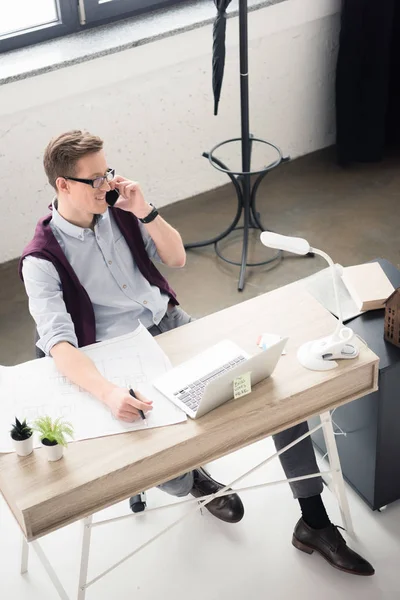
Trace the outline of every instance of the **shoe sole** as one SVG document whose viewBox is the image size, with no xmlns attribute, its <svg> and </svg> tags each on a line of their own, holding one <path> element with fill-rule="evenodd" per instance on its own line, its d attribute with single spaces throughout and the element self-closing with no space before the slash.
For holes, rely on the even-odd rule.
<svg viewBox="0 0 400 600">
<path fill-rule="evenodd" d="M 363 573 L 346 569 L 335 564 L 322 552 L 317 548 L 304 544 L 293 535 L 292 540 L 292 545 L 297 549 L 307 554 L 311 555 L 314 551 L 321 555 L 333 568 L 349 574 L 361 576 L 366 577 L 374 575 L 375 571 L 372 573 Z"/>
</svg>

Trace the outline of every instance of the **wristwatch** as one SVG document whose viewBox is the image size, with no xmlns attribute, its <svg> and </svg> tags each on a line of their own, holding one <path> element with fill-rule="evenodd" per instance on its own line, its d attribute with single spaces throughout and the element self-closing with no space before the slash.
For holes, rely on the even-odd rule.
<svg viewBox="0 0 400 600">
<path fill-rule="evenodd" d="M 139 218 L 139 221 L 145 224 L 151 223 L 158 215 L 159 214 L 157 209 L 155 208 L 153 204 L 150 203 L 150 206 L 152 206 L 152 210 L 147 216 L 143 218 Z"/>
</svg>

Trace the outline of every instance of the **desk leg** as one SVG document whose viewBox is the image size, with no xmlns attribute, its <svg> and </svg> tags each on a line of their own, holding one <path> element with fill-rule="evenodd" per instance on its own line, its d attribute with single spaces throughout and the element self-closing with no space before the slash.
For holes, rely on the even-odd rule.
<svg viewBox="0 0 400 600">
<path fill-rule="evenodd" d="M 82 546 L 81 551 L 81 559 L 79 579 L 79 586 L 78 591 L 77 600 L 85 600 L 89 557 L 90 543 L 91 539 L 92 521 L 93 517 L 91 516 L 83 520 Z"/>
<path fill-rule="evenodd" d="M 343 525 L 349 535 L 354 536 L 354 531 L 343 477 L 332 422 L 330 411 L 321 414 L 322 427 L 327 450 L 330 468 L 332 472 L 332 477 L 333 485 L 340 509 Z"/>
<path fill-rule="evenodd" d="M 29 546 L 24 535 L 22 535 L 21 556 L 21 569 L 20 571 L 21 575 L 27 573 L 28 569 L 29 547 Z"/>
<path fill-rule="evenodd" d="M 31 543 L 38 557 L 57 591 L 61 600 L 70 600 L 66 592 L 59 579 L 37 540 L 36 540 Z"/>
</svg>

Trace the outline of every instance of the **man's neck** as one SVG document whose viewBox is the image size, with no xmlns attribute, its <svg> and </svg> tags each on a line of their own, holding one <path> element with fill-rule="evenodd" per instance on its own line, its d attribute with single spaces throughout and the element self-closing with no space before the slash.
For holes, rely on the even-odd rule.
<svg viewBox="0 0 400 600">
<path fill-rule="evenodd" d="M 64 203 L 63 204 L 62 198 L 57 197 L 55 202 L 55 206 L 60 216 L 70 223 L 79 227 L 87 229 L 94 229 L 95 217 L 94 215 L 87 213 L 77 213 L 74 211 Z"/>
</svg>

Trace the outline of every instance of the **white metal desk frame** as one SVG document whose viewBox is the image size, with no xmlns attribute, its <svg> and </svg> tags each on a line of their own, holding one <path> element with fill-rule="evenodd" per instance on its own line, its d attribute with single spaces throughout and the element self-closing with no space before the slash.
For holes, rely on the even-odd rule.
<svg viewBox="0 0 400 600">
<path fill-rule="evenodd" d="M 82 520 L 83 528 L 77 600 L 85 600 L 87 589 L 130 558 L 148 546 L 179 523 L 217 497 L 233 493 L 231 487 L 269 462 L 291 448 L 322 427 L 326 445 L 330 470 L 316 473 L 305 476 L 264 483 L 235 489 L 236 493 L 284 483 L 288 483 L 317 477 L 321 475 L 330 475 L 329 488 L 335 495 L 340 508 L 342 521 L 344 527 L 350 535 L 354 534 L 346 492 L 330 412 L 326 412 L 321 415 L 321 423 L 314 428 L 233 481 L 215 494 L 203 497 L 201 501 L 194 499 L 185 500 L 180 503 L 196 503 L 194 507 L 139 547 L 91 580 L 87 580 L 90 546 L 92 529 L 99 526 L 138 516 L 144 513 L 131 514 L 119 517 L 93 522 L 93 515 Z M 25 574 L 28 570 L 29 544 L 35 551 L 62 600 L 70 600 L 70 599 L 51 564 L 44 552 L 38 540 L 28 543 L 23 535 L 22 545 L 21 568 L 21 574 Z M 152 509 L 148 509 L 146 513 L 162 510 L 176 505 L 176 503 Z"/>
</svg>

